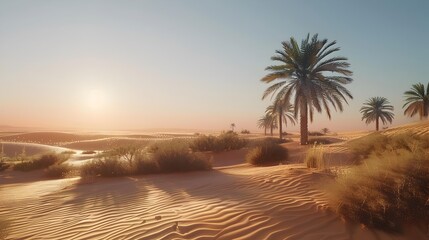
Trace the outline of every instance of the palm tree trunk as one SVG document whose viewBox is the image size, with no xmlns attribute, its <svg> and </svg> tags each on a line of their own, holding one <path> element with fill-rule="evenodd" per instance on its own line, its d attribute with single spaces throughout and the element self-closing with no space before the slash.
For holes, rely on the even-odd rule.
<svg viewBox="0 0 429 240">
<path fill-rule="evenodd" d="M 379 118 L 377 115 L 376 120 L 376 131 L 379 131 Z"/>
<path fill-rule="evenodd" d="M 270 135 L 273 136 L 273 124 L 271 124 Z"/>
<path fill-rule="evenodd" d="M 264 134 L 266 137 L 267 133 L 267 127 L 265 125 L 264 130 Z"/>
<path fill-rule="evenodd" d="M 301 145 L 307 145 L 308 143 L 308 120 L 307 101 L 302 99 L 301 98 L 300 109 L 300 141 Z"/>
<path fill-rule="evenodd" d="M 279 111 L 279 139 L 282 140 L 282 111 Z"/>
</svg>

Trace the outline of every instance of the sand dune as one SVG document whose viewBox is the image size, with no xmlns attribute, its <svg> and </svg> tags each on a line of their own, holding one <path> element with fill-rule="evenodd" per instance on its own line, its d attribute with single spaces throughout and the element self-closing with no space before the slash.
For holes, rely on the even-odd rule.
<svg viewBox="0 0 429 240">
<path fill-rule="evenodd" d="M 299 164 L 257 168 L 247 166 L 222 170 L 184 174 L 155 175 L 135 178 L 104 179 L 88 184 L 79 184 L 79 179 L 39 181 L 28 184 L 14 183 L 0 186 L 0 215 L 12 223 L 9 232 L 9 239 L 425 239 L 416 232 L 409 232 L 407 236 L 393 236 L 380 232 L 369 231 L 354 225 L 347 225 L 334 214 L 327 210 L 327 199 L 320 185 L 329 180 L 326 176 L 303 169 Z"/>
<path fill-rule="evenodd" d="M 265 167 L 252 167 L 244 163 L 246 149 L 220 153 L 207 153 L 212 160 L 216 170 L 205 172 L 198 172 L 182 174 L 166 174 L 109 179 L 82 180 L 78 178 L 58 180 L 46 180 L 34 174 L 26 175 L 22 173 L 10 172 L 0 174 L 0 219 L 10 222 L 8 239 L 259 239 L 355 239 L 359 240 L 414 239 L 429 239 L 429 236 L 410 226 L 403 235 L 391 235 L 384 232 L 366 229 L 354 224 L 347 224 L 328 209 L 328 199 L 324 189 L 333 179 L 327 175 L 304 168 L 302 163 L 306 151 L 310 146 L 301 146 L 296 142 L 281 144 L 289 149 L 290 164 Z M 351 155 L 344 142 L 324 146 L 332 166 L 342 166 L 350 164 Z M 416 131 L 423 133 L 429 128 L 426 123 L 414 125 Z M 386 133 L 400 133 L 402 128 L 387 130 Z"/>
</svg>

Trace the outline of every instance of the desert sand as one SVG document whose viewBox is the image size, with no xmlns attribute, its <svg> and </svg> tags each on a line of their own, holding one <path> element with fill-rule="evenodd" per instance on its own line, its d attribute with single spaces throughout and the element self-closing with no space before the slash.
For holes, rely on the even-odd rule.
<svg viewBox="0 0 429 240">
<path fill-rule="evenodd" d="M 212 171 L 174 174 L 163 174 L 106 179 L 100 178 L 83 181 L 79 178 L 52 180 L 41 178 L 41 172 L 24 173 L 9 171 L 0 173 L 0 216 L 9 223 L 7 239 L 370 239 L 428 239 L 427 235 L 412 227 L 408 228 L 404 235 L 392 235 L 384 232 L 367 229 L 355 224 L 346 223 L 328 208 L 328 199 L 324 189 L 332 178 L 321 172 L 305 168 L 302 162 L 307 147 L 300 146 L 297 142 L 282 144 L 290 150 L 291 164 L 262 167 L 254 167 L 244 163 L 245 149 L 221 153 L 210 153 L 214 168 Z M 342 141 L 328 146 L 332 166 L 347 166 L 350 154 Z M 419 132 L 429 131 L 429 125 L 416 125 L 413 129 Z M 390 129 L 387 133 L 392 134 L 396 130 Z M 399 132 L 404 130 L 398 127 Z"/>
</svg>

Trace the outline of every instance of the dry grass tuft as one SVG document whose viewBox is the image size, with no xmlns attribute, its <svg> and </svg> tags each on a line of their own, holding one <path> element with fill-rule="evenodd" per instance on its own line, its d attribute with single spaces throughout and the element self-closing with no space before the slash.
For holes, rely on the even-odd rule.
<svg viewBox="0 0 429 240">
<path fill-rule="evenodd" d="M 427 137 L 413 136 L 406 134 L 387 137 L 379 134 L 372 134 L 353 143 L 353 147 L 355 151 L 359 149 L 363 151 L 360 156 L 365 156 L 360 166 L 353 167 L 347 172 L 337 177 L 336 182 L 330 188 L 332 205 L 336 212 L 345 219 L 387 231 L 400 232 L 404 224 L 429 224 L 429 158 Z"/>
<path fill-rule="evenodd" d="M 253 165 L 265 165 L 274 163 L 278 163 L 283 161 L 287 161 L 288 153 L 287 149 L 281 146 L 274 141 L 270 140 L 271 139 L 267 139 L 261 143 L 257 146 L 250 150 L 246 156 L 246 161 Z"/>
</svg>

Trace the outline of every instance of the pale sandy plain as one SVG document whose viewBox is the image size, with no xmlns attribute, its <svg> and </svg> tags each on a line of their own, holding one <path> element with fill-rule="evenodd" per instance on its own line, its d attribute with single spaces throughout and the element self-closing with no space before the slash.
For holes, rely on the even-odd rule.
<svg viewBox="0 0 429 240">
<path fill-rule="evenodd" d="M 302 163 L 306 149 L 295 142 L 282 144 L 290 150 L 290 164 L 265 167 L 253 167 L 244 163 L 244 157 L 248 149 L 219 153 L 207 153 L 212 160 L 214 167 L 213 171 L 176 174 L 165 174 L 106 179 L 95 179 L 83 182 L 78 178 L 51 180 L 42 177 L 43 172 L 39 171 L 28 173 L 8 171 L 0 173 L 0 218 L 9 222 L 7 239 L 257 239 L 369 239 L 429 239 L 427 234 L 413 227 L 408 227 L 404 235 L 392 235 L 379 231 L 364 228 L 356 224 L 346 223 L 329 209 L 326 187 L 334 179 L 322 172 L 306 169 Z M 171 136 L 73 136 L 73 134 L 61 134 L 33 133 L 29 134 L 16 133 L 2 135 L 2 141 L 20 141 L 46 143 L 50 139 L 50 144 L 64 148 L 104 150 L 103 148 L 125 142 L 144 141 L 154 138 L 167 138 Z M 346 140 L 367 134 L 363 132 L 341 133 L 332 137 L 343 140 L 326 146 L 330 166 L 334 168 L 345 168 L 350 164 L 351 154 L 345 145 Z M 413 131 L 417 134 L 429 134 L 429 123 L 420 123 L 387 130 L 387 135 L 405 131 Z M 34 136 L 46 136 L 43 139 Z"/>
</svg>

